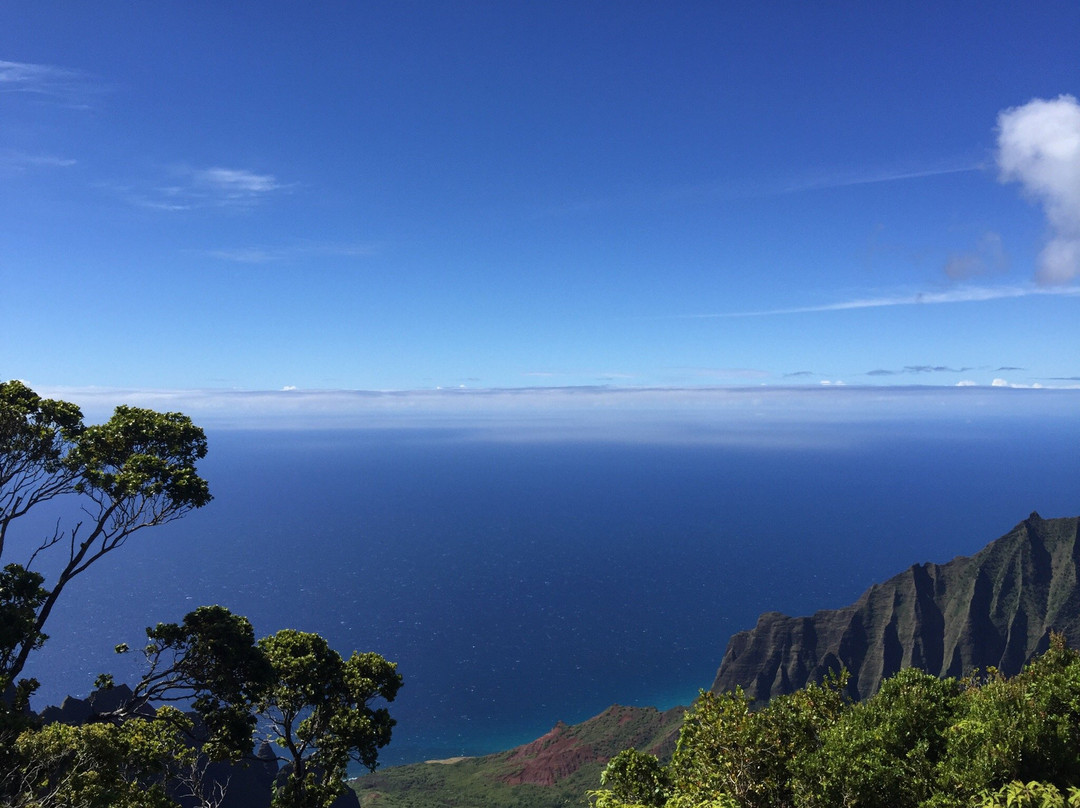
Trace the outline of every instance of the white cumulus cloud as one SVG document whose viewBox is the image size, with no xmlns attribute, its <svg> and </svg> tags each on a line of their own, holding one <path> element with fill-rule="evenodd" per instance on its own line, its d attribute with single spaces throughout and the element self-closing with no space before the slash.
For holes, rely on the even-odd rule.
<svg viewBox="0 0 1080 808">
<path fill-rule="evenodd" d="M 1051 231 L 1050 238 L 1042 253 L 1036 278 L 1042 284 L 1065 284 L 1080 276 L 1080 104 L 1074 96 L 1063 95 L 1051 100 L 1035 99 L 1021 106 L 1004 110 L 998 116 L 998 149 L 997 160 L 1002 181 L 1018 181 L 1026 192 L 1043 206 Z"/>
</svg>

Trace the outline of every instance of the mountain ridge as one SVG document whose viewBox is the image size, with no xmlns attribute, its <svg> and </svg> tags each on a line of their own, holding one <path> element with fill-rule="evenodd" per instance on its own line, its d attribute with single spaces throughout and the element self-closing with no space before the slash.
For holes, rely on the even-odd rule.
<svg viewBox="0 0 1080 808">
<path fill-rule="evenodd" d="M 766 701 L 776 695 L 789 693 L 844 666 L 850 673 L 849 695 L 860 699 L 875 693 L 883 679 L 904 667 L 916 667 L 938 676 L 962 676 L 977 668 L 995 667 L 1009 676 L 1019 671 L 1026 662 L 1047 647 L 1051 629 L 1064 634 L 1069 645 L 1080 646 L 1080 589 L 1077 585 L 1080 564 L 1079 517 L 1044 520 L 1034 511 L 1028 518 L 972 556 L 959 556 L 944 564 L 917 564 L 884 582 L 871 586 L 852 604 L 839 609 L 822 610 L 809 617 L 791 617 L 774 611 L 761 614 L 755 627 L 731 637 L 711 689 L 717 693 L 740 687 L 754 701 Z"/>
</svg>

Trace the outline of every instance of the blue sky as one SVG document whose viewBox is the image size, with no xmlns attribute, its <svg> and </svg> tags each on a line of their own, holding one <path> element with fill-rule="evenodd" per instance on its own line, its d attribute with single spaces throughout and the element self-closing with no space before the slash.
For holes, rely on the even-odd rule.
<svg viewBox="0 0 1080 808">
<path fill-rule="evenodd" d="M 78 3 L 11 0 L 0 9 L 0 377 L 19 377 L 42 389 L 282 391 L 466 388 L 892 385 L 1080 385 L 1080 11 L 1076 2 L 855 4 L 684 2 Z"/>
</svg>

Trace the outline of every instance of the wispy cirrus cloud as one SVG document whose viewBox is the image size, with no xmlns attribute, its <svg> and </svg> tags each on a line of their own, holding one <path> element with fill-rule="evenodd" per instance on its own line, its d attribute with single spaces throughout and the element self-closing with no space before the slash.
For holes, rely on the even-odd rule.
<svg viewBox="0 0 1080 808">
<path fill-rule="evenodd" d="M 60 105 L 81 109 L 89 108 L 92 97 L 101 91 L 101 87 L 95 84 L 88 75 L 80 71 L 52 65 L 0 60 L 0 93 L 16 93 L 27 94 Z"/>
<path fill-rule="evenodd" d="M 909 365 L 899 369 L 877 369 L 869 371 L 864 375 L 877 377 L 902 375 L 906 374 L 963 373 L 973 370 L 974 368 L 968 367 L 954 368 L 946 366 L 926 365 Z"/>
<path fill-rule="evenodd" d="M 703 197 L 733 200 L 774 197 L 852 187 L 918 180 L 942 176 L 980 172 L 986 170 L 985 164 L 978 162 L 955 162 L 926 166 L 858 167 L 853 169 L 830 167 L 811 169 L 797 174 L 771 178 L 761 178 L 745 183 L 707 183 L 673 188 L 661 194 L 662 201 L 673 201 Z"/>
<path fill-rule="evenodd" d="M 28 152 L 12 149 L 0 149 L 0 171 L 11 172 L 21 172 L 34 169 L 43 169 L 69 167 L 78 164 L 75 159 L 65 158 L 54 155 Z"/>
<path fill-rule="evenodd" d="M 1080 296 L 1080 286 L 1061 287 L 1019 286 L 991 286 L 987 287 L 969 287 L 930 292 L 907 293 L 855 299 L 819 305 L 734 312 L 689 314 L 680 316 L 686 318 L 726 318 L 755 317 L 852 310 L 897 306 L 979 302 L 1042 295 L 1067 296 Z"/>
<path fill-rule="evenodd" d="M 247 170 L 217 166 L 208 168 L 193 168 L 180 166 L 169 169 L 161 180 L 109 186 L 136 206 L 165 211 L 181 211 L 206 208 L 245 208 L 254 206 L 275 194 L 290 189 L 293 185 L 280 182 L 275 175 Z"/>
<path fill-rule="evenodd" d="M 233 169 L 217 167 L 192 171 L 192 184 L 196 187 L 206 188 L 226 198 L 240 199 L 265 194 L 280 189 L 281 185 L 273 175 L 257 173 L 241 169 Z"/>
<path fill-rule="evenodd" d="M 905 181 L 957 174 L 977 172 L 985 170 L 985 165 L 981 163 L 967 163 L 958 165 L 946 165 L 934 167 L 902 169 L 888 168 L 854 171 L 823 170 L 784 182 L 779 182 L 763 188 L 761 195 L 776 195 Z"/>
<path fill-rule="evenodd" d="M 769 178 L 761 177 L 743 182 L 715 181 L 633 191 L 618 195 L 575 199 L 537 211 L 536 218 L 596 215 L 616 207 L 652 207 L 685 202 L 725 200 L 730 201 L 775 197 L 850 187 L 907 181 L 983 171 L 987 168 L 983 162 L 956 162 L 920 167 L 892 167 L 845 169 L 831 167 L 807 171 L 800 174 Z"/>
<path fill-rule="evenodd" d="M 925 167 L 883 167 L 875 168 L 861 167 L 854 169 L 824 168 L 809 170 L 798 175 L 759 181 L 744 185 L 711 185 L 711 195 L 726 199 L 760 198 L 775 197 L 844 188 L 900 182 L 984 171 L 986 167 L 983 163 L 965 162 Z M 705 188 L 699 188 L 697 192 L 703 192 Z"/>
<path fill-rule="evenodd" d="M 1018 181 L 1026 193 L 1042 206 L 1052 233 L 1040 256 L 1036 280 L 1044 284 L 1066 284 L 1080 277 L 1080 102 L 1072 95 L 1062 95 L 1052 100 L 1035 99 L 1021 106 L 1004 110 L 998 117 L 998 149 L 997 158 L 1001 181 Z"/>
<path fill-rule="evenodd" d="M 257 265 L 309 258 L 322 257 L 355 258 L 371 256 L 378 251 L 377 245 L 369 243 L 303 243 L 305 244 L 214 249 L 206 251 L 206 255 L 221 260 L 236 263 Z"/>
</svg>

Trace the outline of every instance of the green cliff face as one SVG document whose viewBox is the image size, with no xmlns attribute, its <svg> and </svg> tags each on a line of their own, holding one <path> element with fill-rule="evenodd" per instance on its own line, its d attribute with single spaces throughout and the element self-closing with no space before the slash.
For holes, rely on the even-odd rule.
<svg viewBox="0 0 1080 808">
<path fill-rule="evenodd" d="M 1047 648 L 1050 630 L 1062 633 L 1072 647 L 1080 646 L 1080 589 L 1077 585 L 1080 560 L 1079 517 L 1045 520 L 1036 513 L 972 557 L 958 557 L 945 565 L 919 564 L 881 584 L 874 585 L 849 607 L 818 612 L 811 617 L 791 617 L 775 612 L 762 614 L 755 629 L 732 636 L 711 690 L 718 693 L 739 686 L 755 701 L 794 691 L 842 666 L 851 672 L 849 693 L 857 699 L 876 693 L 883 679 L 906 667 L 915 667 L 938 676 L 962 676 L 977 668 L 995 667 L 1009 675 L 1016 674 L 1029 659 Z"/>
</svg>

